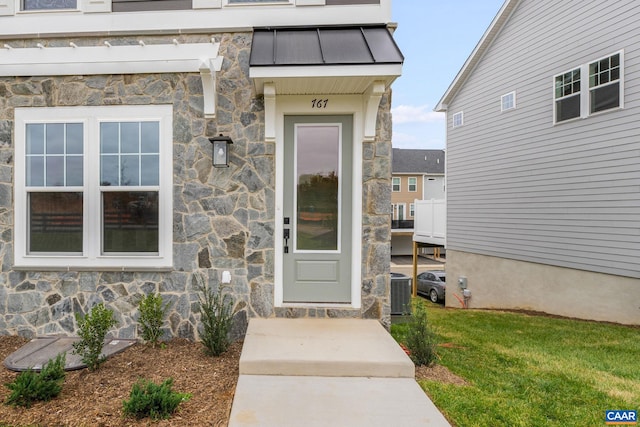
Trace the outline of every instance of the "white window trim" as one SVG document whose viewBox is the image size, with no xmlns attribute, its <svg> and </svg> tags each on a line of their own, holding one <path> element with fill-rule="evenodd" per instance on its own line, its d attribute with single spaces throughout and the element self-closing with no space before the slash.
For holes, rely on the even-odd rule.
<svg viewBox="0 0 640 427">
<path fill-rule="evenodd" d="M 392 192 L 401 192 L 401 187 L 402 179 L 399 177 L 392 177 Z M 399 181 L 398 186 L 398 190 L 394 190 L 394 185 L 395 187 L 394 181 L 397 180 Z"/>
<path fill-rule="evenodd" d="M 460 127 L 464 125 L 464 115 L 463 111 L 456 112 L 458 113 L 453 114 L 452 125 L 453 129 L 454 128 Z M 460 119 L 460 123 L 456 124 L 457 118 L 458 116 Z"/>
<path fill-rule="evenodd" d="M 517 108 L 516 97 L 516 91 L 512 91 L 501 96 L 501 99 L 500 103 L 501 107 L 501 111 L 504 112 L 513 110 Z M 505 98 L 509 97 L 510 96 L 514 97 L 513 98 L 513 103 L 511 107 L 507 108 L 505 108 Z"/>
<path fill-rule="evenodd" d="M 410 192 L 417 192 L 418 188 L 418 178 L 416 177 L 408 177 L 407 180 L 407 191 Z M 415 190 L 411 190 L 411 181 L 412 179 L 415 180 Z"/>
<path fill-rule="evenodd" d="M 409 208 L 409 216 L 410 218 L 414 218 L 415 216 L 415 203 L 410 203 Z"/>
<path fill-rule="evenodd" d="M 409 217 L 407 217 L 406 203 L 392 203 L 392 220 L 396 221 L 405 220 Z M 403 214 L 403 218 L 402 219 L 398 218 L 400 217 L 400 212 L 404 213 Z"/>
<path fill-rule="evenodd" d="M 14 269 L 91 270 L 121 270 L 134 271 L 157 270 L 171 270 L 173 265 L 173 181 L 172 148 L 173 134 L 172 105 L 158 105 L 154 106 L 115 106 L 36 108 L 15 108 L 15 197 Z M 104 255 L 100 253 L 101 216 L 100 211 L 101 207 L 99 185 L 99 161 L 99 123 L 106 120 L 134 121 L 139 120 L 158 120 L 160 124 L 159 228 L 159 251 L 157 255 L 132 254 Z M 27 123 L 68 122 L 84 123 L 84 156 L 89 159 L 84 162 L 83 192 L 84 196 L 83 219 L 86 229 L 83 238 L 84 253 L 79 255 L 33 255 L 27 253 L 28 205 L 25 177 L 26 165 L 25 159 L 26 139 L 25 129 Z M 145 187 L 131 187 L 135 191 Z"/>
<path fill-rule="evenodd" d="M 625 63 L 624 50 L 620 50 L 587 62 L 579 66 L 573 67 L 560 73 L 555 74 L 552 78 L 553 119 L 553 124 L 558 125 L 590 117 L 608 113 L 620 110 L 624 108 L 624 87 Z M 594 63 L 606 58 L 612 57 L 618 53 L 620 56 L 620 66 L 619 93 L 620 105 L 617 107 L 593 113 L 590 113 L 590 99 L 589 74 L 589 68 L 590 64 Z M 581 80 L 580 83 L 580 116 L 570 119 L 561 121 L 557 121 L 557 107 L 555 93 L 555 78 L 571 71 L 580 69 Z"/>
</svg>

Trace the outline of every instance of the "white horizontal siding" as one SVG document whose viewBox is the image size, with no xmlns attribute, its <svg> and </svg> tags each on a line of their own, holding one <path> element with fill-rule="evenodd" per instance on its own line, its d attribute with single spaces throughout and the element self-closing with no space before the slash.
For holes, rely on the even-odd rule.
<svg viewBox="0 0 640 427">
<path fill-rule="evenodd" d="M 640 118 L 640 4 L 633 0 L 522 0 L 508 22 L 448 107 L 447 174 L 447 245 L 451 249 L 640 278 Z M 624 49 L 625 91 L 624 108 L 557 125 L 553 125 L 553 76 Z M 517 109 L 500 112 L 500 96 L 516 90 Z M 464 111 L 465 125 L 452 130 L 451 117 L 457 111 Z"/>
</svg>

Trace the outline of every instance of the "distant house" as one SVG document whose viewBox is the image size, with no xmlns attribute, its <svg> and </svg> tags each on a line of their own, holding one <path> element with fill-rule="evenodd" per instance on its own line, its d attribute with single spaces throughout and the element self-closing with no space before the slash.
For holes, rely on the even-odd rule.
<svg viewBox="0 0 640 427">
<path fill-rule="evenodd" d="M 392 255 L 411 255 L 416 205 L 415 200 L 444 199 L 444 186 L 445 154 L 444 150 L 406 149 L 400 149 L 394 148 L 392 154 L 392 191 L 391 195 L 392 209 Z"/>
<path fill-rule="evenodd" d="M 160 293 L 169 307 L 164 335 L 198 339 L 198 285 L 202 279 L 214 288 L 222 285 L 233 300 L 233 335 L 242 337 L 250 317 L 344 317 L 376 319 L 387 326 L 390 322 L 389 283 L 389 230 L 391 126 L 391 84 L 401 73 L 404 59 L 392 36 L 391 0 L 0 0 L 0 236 L 0 334 L 40 335 L 76 333 L 75 313 L 85 313 L 98 302 L 116 311 L 118 338 L 137 337 L 138 300 L 145 294 Z"/>
<path fill-rule="evenodd" d="M 469 306 L 535 310 L 572 317 L 634 324 L 640 323 L 640 125 L 640 93 L 636 88 L 640 83 L 640 6 L 636 0 L 603 1 L 587 0 L 577 2 L 541 2 L 534 0 L 507 0 L 435 109 L 447 113 L 447 274 L 450 285 L 446 292 L 460 294 L 458 279 L 465 279 L 471 295 Z M 447 305 L 459 305 L 456 298 L 447 298 Z"/>
</svg>

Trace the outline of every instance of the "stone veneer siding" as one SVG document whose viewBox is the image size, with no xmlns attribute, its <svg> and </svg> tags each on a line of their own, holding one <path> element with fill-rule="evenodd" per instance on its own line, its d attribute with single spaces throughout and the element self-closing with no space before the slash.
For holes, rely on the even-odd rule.
<svg viewBox="0 0 640 427">
<path fill-rule="evenodd" d="M 0 334 L 17 334 L 28 337 L 46 334 L 75 334 L 76 328 L 74 313 L 86 313 L 94 304 L 102 302 L 114 311 L 118 324 L 112 335 L 122 338 L 137 337 L 138 301 L 146 294 L 159 292 L 169 307 L 164 338 L 175 336 L 198 340 L 198 298 L 196 274 L 201 275 L 216 289 L 222 270 L 230 270 L 233 278 L 229 291 L 234 299 L 233 338 L 243 337 L 250 317 L 359 317 L 379 319 L 388 328 L 390 321 L 389 295 L 391 134 L 390 95 L 383 96 L 378 116 L 378 137 L 376 143 L 364 143 L 362 303 L 362 310 L 274 307 L 274 235 L 275 172 L 274 143 L 264 143 L 264 110 L 262 98 L 255 95 L 248 73 L 251 33 L 226 33 L 215 36 L 221 42 L 220 55 L 224 57 L 223 70 L 218 73 L 217 118 L 204 120 L 201 77 L 196 73 L 0 78 Z M 149 104 L 173 104 L 173 133 L 174 190 L 173 237 L 174 269 L 169 272 L 135 272 L 81 271 L 59 272 L 13 270 L 13 153 L 14 107 L 98 106 L 103 105 L 145 105 Z M 211 145 L 207 138 L 220 133 L 232 136 L 231 165 L 228 169 L 213 169 L 211 161 Z M 101 45 L 104 38 L 7 41 L 15 48 L 34 47 L 39 42 L 46 46 L 67 46 L 71 40 L 78 45 Z M 209 42 L 210 35 L 142 37 L 147 44 L 170 43 L 175 38 L 184 43 Z M 108 38 L 112 44 L 136 44 L 140 38 Z"/>
</svg>

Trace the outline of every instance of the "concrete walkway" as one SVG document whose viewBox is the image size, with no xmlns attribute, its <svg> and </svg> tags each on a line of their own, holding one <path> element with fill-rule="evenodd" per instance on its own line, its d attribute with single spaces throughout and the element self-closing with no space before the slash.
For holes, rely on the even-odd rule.
<svg viewBox="0 0 640 427">
<path fill-rule="evenodd" d="M 229 427 L 257 426 L 262 427 L 331 427 L 451 426 L 414 380 L 415 371 L 413 363 L 378 321 L 354 319 L 251 319 L 245 339 L 240 361 L 240 373 L 230 417 Z"/>
</svg>

